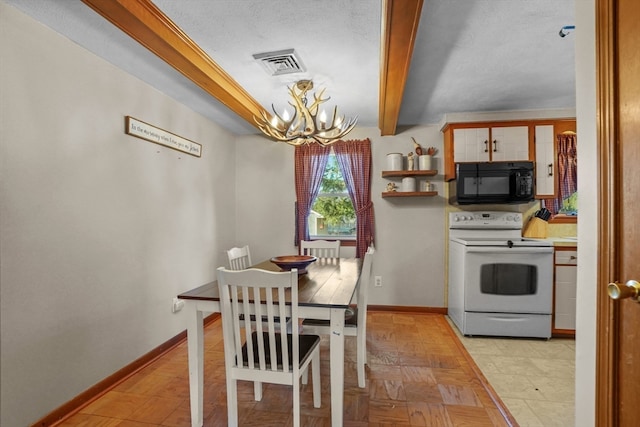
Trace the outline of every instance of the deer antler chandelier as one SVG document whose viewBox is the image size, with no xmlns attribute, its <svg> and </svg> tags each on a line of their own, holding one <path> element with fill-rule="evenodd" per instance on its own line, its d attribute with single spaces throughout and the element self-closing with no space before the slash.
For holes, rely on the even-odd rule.
<svg viewBox="0 0 640 427">
<path fill-rule="evenodd" d="M 278 114 L 272 104 L 274 114 L 270 119 L 266 112 L 262 112 L 262 119 L 254 118 L 260 130 L 270 138 L 296 146 L 315 142 L 322 145 L 328 145 L 340 139 L 351 131 L 357 123 L 357 116 L 347 120 L 343 117 L 338 117 L 337 106 L 334 107 L 333 118 L 329 124 L 324 109 L 318 118 L 318 106 L 331 98 L 322 99 L 324 89 L 314 94 L 314 99 L 311 105 L 307 107 L 307 92 L 313 88 L 313 82 L 309 80 L 299 80 L 296 85 L 288 88 L 294 103 L 288 102 L 294 109 L 293 117 L 289 118 L 289 113 L 285 110 L 282 115 Z"/>
</svg>

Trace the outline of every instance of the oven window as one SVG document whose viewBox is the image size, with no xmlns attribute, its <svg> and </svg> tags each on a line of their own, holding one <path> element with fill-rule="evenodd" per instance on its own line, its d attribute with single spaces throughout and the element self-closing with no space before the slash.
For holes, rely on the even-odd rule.
<svg viewBox="0 0 640 427">
<path fill-rule="evenodd" d="M 494 264 L 485 264 L 481 266 L 481 279 L 480 284 L 481 292 L 486 294 L 507 295 L 532 295 L 536 294 L 537 288 L 537 269 L 535 265 L 517 264 L 506 264 L 496 263 Z"/>
</svg>

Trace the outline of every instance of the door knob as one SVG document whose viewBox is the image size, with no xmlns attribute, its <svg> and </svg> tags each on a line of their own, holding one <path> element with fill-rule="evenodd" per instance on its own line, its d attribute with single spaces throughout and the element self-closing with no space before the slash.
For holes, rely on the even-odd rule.
<svg viewBox="0 0 640 427">
<path fill-rule="evenodd" d="M 631 298 L 635 299 L 640 303 L 640 283 L 635 280 L 629 280 L 623 285 L 617 282 L 609 283 L 607 287 L 607 292 L 610 298 L 616 300 L 620 299 Z"/>
</svg>

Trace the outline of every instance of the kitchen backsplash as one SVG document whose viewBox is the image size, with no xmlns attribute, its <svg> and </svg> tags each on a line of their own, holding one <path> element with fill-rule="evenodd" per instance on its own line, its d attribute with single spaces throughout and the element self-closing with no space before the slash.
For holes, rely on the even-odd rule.
<svg viewBox="0 0 640 427">
<path fill-rule="evenodd" d="M 577 237 L 577 224 L 573 223 L 574 224 L 569 224 L 563 223 L 557 224 L 549 223 L 548 228 L 548 237 Z"/>
</svg>

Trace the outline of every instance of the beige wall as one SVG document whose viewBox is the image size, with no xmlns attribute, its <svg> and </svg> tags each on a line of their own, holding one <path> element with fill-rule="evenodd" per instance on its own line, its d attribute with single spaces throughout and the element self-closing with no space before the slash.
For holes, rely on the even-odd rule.
<svg viewBox="0 0 640 427">
<path fill-rule="evenodd" d="M 214 268 L 227 262 L 223 250 L 235 243 L 234 136 L 154 89 L 0 2 L 0 235 L 1 391 L 0 426 L 13 427 L 28 425 L 186 328 L 186 312 L 171 314 L 171 300 L 177 293 L 214 279 Z M 196 158 L 124 134 L 124 116 L 128 114 L 204 145 L 202 158 Z"/>
</svg>

